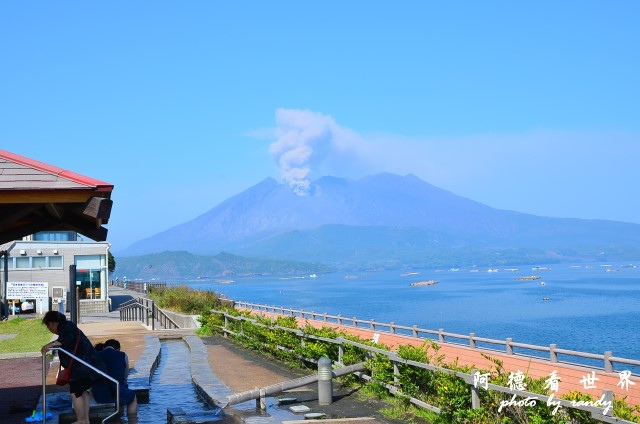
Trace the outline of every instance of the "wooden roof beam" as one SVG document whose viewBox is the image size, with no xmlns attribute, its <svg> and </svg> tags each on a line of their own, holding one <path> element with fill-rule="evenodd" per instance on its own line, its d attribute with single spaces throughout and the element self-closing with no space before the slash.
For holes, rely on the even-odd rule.
<svg viewBox="0 0 640 424">
<path fill-rule="evenodd" d="M 9 190 L 3 191 L 0 197 L 0 204 L 6 203 L 15 204 L 44 203 L 87 203 L 96 193 L 92 190 L 64 189 L 62 190 Z"/>
</svg>

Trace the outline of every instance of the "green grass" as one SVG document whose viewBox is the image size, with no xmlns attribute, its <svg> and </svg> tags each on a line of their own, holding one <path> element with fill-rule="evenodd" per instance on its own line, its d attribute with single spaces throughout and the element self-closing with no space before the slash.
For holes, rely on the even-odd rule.
<svg viewBox="0 0 640 424">
<path fill-rule="evenodd" d="M 40 319 L 33 319 L 15 318 L 10 320 L 0 322 L 0 334 L 15 334 L 15 337 L 0 341 L 0 354 L 14 353 L 39 352 L 42 346 L 49 342 L 54 335 L 43 325 Z"/>
<path fill-rule="evenodd" d="M 215 307 L 220 305 L 220 301 L 219 297 L 215 292 L 208 290 L 197 290 L 185 285 L 169 286 L 165 288 L 154 288 L 149 291 L 149 297 L 153 299 L 159 307 L 169 309 L 178 312 L 188 314 L 201 314 L 206 312 Z"/>
</svg>

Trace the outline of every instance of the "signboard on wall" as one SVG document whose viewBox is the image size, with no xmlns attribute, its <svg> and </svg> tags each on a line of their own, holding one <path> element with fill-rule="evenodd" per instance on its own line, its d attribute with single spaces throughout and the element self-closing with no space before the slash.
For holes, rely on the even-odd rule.
<svg viewBox="0 0 640 424">
<path fill-rule="evenodd" d="M 9 281 L 7 284 L 7 299 L 25 299 L 48 300 L 49 295 L 48 282 L 13 282 Z"/>
</svg>

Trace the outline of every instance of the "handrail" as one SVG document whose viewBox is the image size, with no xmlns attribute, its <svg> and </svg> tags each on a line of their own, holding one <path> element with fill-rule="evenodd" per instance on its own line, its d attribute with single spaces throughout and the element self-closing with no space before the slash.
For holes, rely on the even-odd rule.
<svg viewBox="0 0 640 424">
<path fill-rule="evenodd" d="M 119 281 L 113 285 L 127 290 L 134 291 L 141 293 L 147 293 L 150 288 L 157 288 L 161 289 L 166 288 L 167 284 L 166 282 L 152 282 L 130 281 L 125 282 Z"/>
<path fill-rule="evenodd" d="M 146 298 L 136 298 L 123 303 L 119 308 L 121 321 L 139 320 L 149 326 L 149 319 L 151 315 L 151 324 L 152 330 L 155 330 L 155 321 L 157 320 L 164 328 L 173 329 L 180 329 L 179 325 L 161 309 L 156 306 L 154 301 Z"/>
<path fill-rule="evenodd" d="M 504 351 L 509 355 L 516 355 L 545 360 L 555 363 L 575 364 L 574 362 L 558 360 L 558 354 L 566 355 L 586 359 L 599 360 L 603 362 L 602 369 L 606 372 L 613 372 L 613 364 L 639 365 L 640 361 L 626 358 L 616 357 L 609 351 L 599 354 L 561 349 L 555 344 L 544 346 L 515 342 L 510 338 L 503 340 L 477 337 L 474 332 L 468 335 L 446 332 L 442 329 L 434 330 L 419 328 L 415 325 L 410 327 L 395 324 L 394 322 L 386 323 L 377 322 L 373 320 L 362 320 L 355 317 L 350 318 L 339 315 L 335 316 L 324 313 L 319 313 L 241 301 L 234 301 L 235 306 L 253 311 L 295 317 L 361 329 L 368 329 L 385 333 L 421 339 L 429 339 L 442 343 L 457 345 L 466 345 L 474 349 L 480 349 L 497 351 L 499 349 L 485 346 L 477 346 L 477 342 L 504 347 Z M 514 352 L 514 347 L 542 353 L 547 352 L 549 356 L 537 355 L 530 352 Z M 454 341 L 450 339 L 468 340 L 468 344 Z"/>
<path fill-rule="evenodd" d="M 442 366 L 419 362 L 399 357 L 396 352 L 388 351 L 344 338 L 330 339 L 305 333 L 297 328 L 290 328 L 273 325 L 265 325 L 252 318 L 232 315 L 226 312 L 213 309 L 210 312 L 220 314 L 225 318 L 224 325 L 220 327 L 225 335 L 229 334 L 252 338 L 244 333 L 239 334 L 232 331 L 227 327 L 228 320 L 247 321 L 258 327 L 278 329 L 294 334 L 302 339 L 321 340 L 338 345 L 338 363 L 342 363 L 342 347 L 346 344 L 371 352 L 384 355 L 394 364 L 403 364 L 427 370 L 446 373 L 462 379 L 470 388 L 473 399 L 478 390 L 474 378 L 479 371 L 475 368 L 469 373 L 453 370 Z M 566 407 L 583 411 L 590 413 L 592 417 L 603 422 L 632 424 L 633 422 L 613 416 L 613 392 L 609 390 L 603 390 L 603 397 L 604 405 L 601 409 L 593 405 L 576 403 L 569 400 L 554 397 L 553 392 L 549 395 L 514 389 L 493 384 L 487 382 L 487 387 L 499 392 L 525 398 L 538 400 L 542 403 L 558 407 Z M 431 410 L 438 413 L 440 409 L 427 404 L 411 396 L 408 396 L 411 403 Z M 392 384 L 378 381 L 392 393 L 397 394 L 402 394 L 399 388 Z M 371 377 L 361 373 L 359 377 L 368 380 L 376 380 Z M 472 408 L 480 408 L 480 402 L 477 398 L 477 403 L 472 402 Z M 398 372 L 394 365 L 394 375 Z M 287 349 L 279 345 L 278 348 Z"/>
<path fill-rule="evenodd" d="M 53 347 L 48 350 L 51 351 L 55 350 L 63 352 L 94 371 L 110 380 L 116 384 L 116 405 L 115 412 L 102 420 L 103 424 L 107 422 L 107 420 L 118 414 L 120 407 L 120 398 L 119 381 L 100 370 L 73 354 L 60 347 Z M 46 420 L 46 351 L 42 356 L 43 383 L 42 400 L 42 414 L 43 420 Z"/>
</svg>

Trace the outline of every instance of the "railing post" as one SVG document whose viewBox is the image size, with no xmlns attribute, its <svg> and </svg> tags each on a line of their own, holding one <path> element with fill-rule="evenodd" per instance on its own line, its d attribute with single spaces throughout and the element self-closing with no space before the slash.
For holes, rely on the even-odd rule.
<svg viewBox="0 0 640 424">
<path fill-rule="evenodd" d="M 338 345 L 338 362 L 341 364 L 343 364 L 343 359 L 344 349 L 343 340 L 344 340 L 343 336 L 339 336 L 337 340 L 339 342 Z"/>
<path fill-rule="evenodd" d="M 606 404 L 613 405 L 614 399 L 613 392 L 614 391 L 605 389 L 606 390 L 603 390 L 604 403 Z M 609 416 L 613 416 L 613 406 L 612 407 L 608 409 L 606 413 L 602 415 Z"/>
<path fill-rule="evenodd" d="M 394 382 L 394 386 L 398 387 L 397 386 L 399 382 L 400 371 L 399 370 L 397 359 L 398 358 L 397 354 L 392 355 L 394 356 L 389 356 L 389 358 L 392 362 L 393 364 Z"/>
<path fill-rule="evenodd" d="M 357 328 L 357 318 L 354 316 L 352 319 L 352 324 L 354 328 Z"/>
<path fill-rule="evenodd" d="M 604 352 L 604 366 L 605 372 L 613 372 L 613 366 L 612 362 L 610 358 L 613 356 L 612 351 L 608 351 Z"/>
<path fill-rule="evenodd" d="M 392 334 L 396 334 L 395 322 L 394 324 L 394 322 L 390 322 L 389 327 L 390 333 Z"/>
<path fill-rule="evenodd" d="M 475 349 L 476 347 L 476 341 L 474 340 L 475 334 L 476 333 L 471 332 L 469 336 L 469 341 L 470 347 Z"/>
<path fill-rule="evenodd" d="M 376 329 L 375 325 L 375 321 L 372 319 L 370 322 L 370 326 L 372 330 L 375 330 Z"/>
<path fill-rule="evenodd" d="M 479 390 L 477 386 L 473 384 L 471 384 L 471 391 L 472 409 L 478 409 L 481 407 L 479 394 Z M 477 372 L 479 372 L 475 369 L 472 369 L 471 373 L 472 377 Z"/>
<path fill-rule="evenodd" d="M 342 316 L 340 313 L 337 318 L 338 320 L 338 324 L 341 325 L 342 325 Z"/>
<path fill-rule="evenodd" d="M 412 335 L 414 338 L 418 338 L 418 334 L 417 327 L 418 329 L 417 325 L 413 325 L 412 328 Z"/>
<path fill-rule="evenodd" d="M 508 355 L 512 355 L 513 353 L 513 347 L 511 346 L 512 338 L 506 338 L 506 352 Z"/>
<path fill-rule="evenodd" d="M 223 334 L 225 338 L 228 337 L 228 318 L 225 312 L 224 317 L 224 329 Z"/>
<path fill-rule="evenodd" d="M 151 327 L 152 325 L 152 330 L 155 330 L 155 322 L 156 310 L 155 303 L 156 302 L 152 301 L 152 322 Z"/>
<path fill-rule="evenodd" d="M 555 344 L 550 344 L 549 348 L 550 350 L 550 361 L 553 363 L 557 363 L 558 361 L 556 350 L 557 349 L 557 345 Z"/>
<path fill-rule="evenodd" d="M 445 342 L 444 333 L 443 335 L 444 329 L 442 328 L 441 327 L 438 331 L 438 336 L 440 344 Z"/>
<path fill-rule="evenodd" d="M 324 319 L 323 317 L 324 322 L 328 322 L 328 317 L 327 313 L 324 313 Z"/>
</svg>

